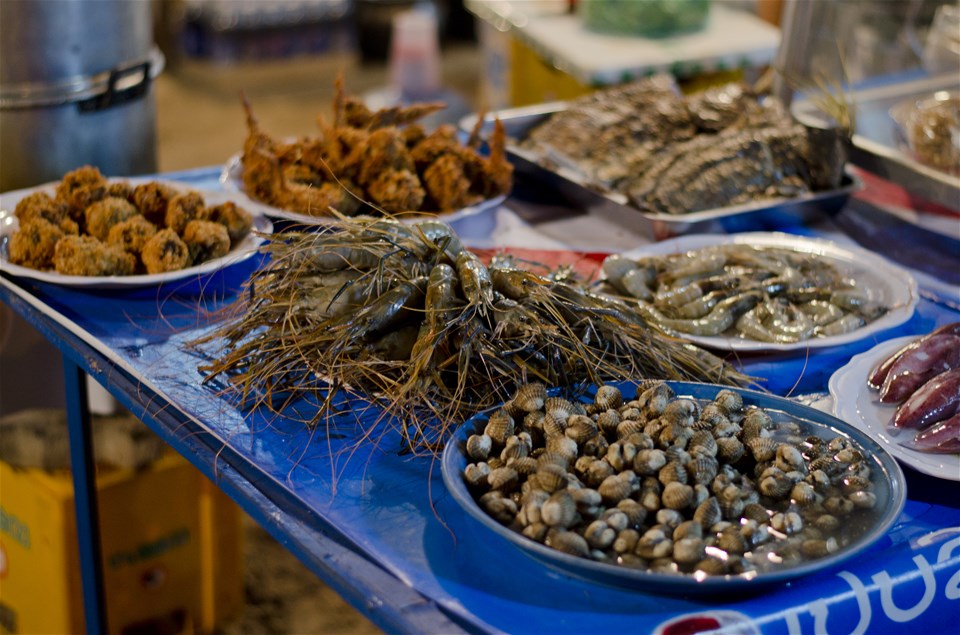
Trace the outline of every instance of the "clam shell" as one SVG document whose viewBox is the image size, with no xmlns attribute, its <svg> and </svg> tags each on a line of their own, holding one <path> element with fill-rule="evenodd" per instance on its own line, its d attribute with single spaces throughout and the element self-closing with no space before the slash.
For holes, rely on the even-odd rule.
<svg viewBox="0 0 960 635">
<path fill-rule="evenodd" d="M 698 430 L 692 434 L 687 445 L 687 451 L 692 454 L 695 453 L 712 456 L 716 456 L 718 451 L 718 445 L 716 440 L 711 432 L 707 430 Z"/>
<path fill-rule="evenodd" d="M 693 500 L 694 496 L 693 488 L 691 486 L 677 482 L 670 482 L 665 487 L 661 497 L 663 504 L 668 508 L 672 510 L 681 510 L 687 508 Z"/>
<path fill-rule="evenodd" d="M 690 564 L 698 562 L 704 558 L 706 554 L 705 543 L 701 538 L 695 537 L 688 537 L 675 542 L 673 548 L 673 557 L 676 562 L 682 564 Z"/>
<path fill-rule="evenodd" d="M 636 447 L 632 444 L 621 442 L 616 442 L 609 445 L 606 455 L 607 462 L 618 472 L 628 469 L 632 466 L 637 453 Z"/>
<path fill-rule="evenodd" d="M 587 455 L 595 457 L 601 457 L 606 453 L 609 446 L 609 443 L 605 437 L 601 434 L 597 434 L 582 445 L 581 451 L 582 455 Z"/>
<path fill-rule="evenodd" d="M 508 437 L 514 434 L 515 427 L 513 418 L 502 407 L 491 414 L 484 429 L 484 434 L 490 437 L 495 444 L 503 445 Z"/>
<path fill-rule="evenodd" d="M 583 535 L 589 546 L 593 548 L 602 550 L 606 549 L 612 545 L 618 533 L 602 520 L 595 520 L 586 527 Z"/>
<path fill-rule="evenodd" d="M 567 472 L 564 467 L 554 464 L 545 464 L 539 466 L 535 474 L 539 488 L 548 493 L 552 493 L 566 488 L 568 483 L 567 476 Z"/>
<path fill-rule="evenodd" d="M 606 479 L 616 473 L 615 469 L 605 460 L 601 459 L 591 463 L 585 476 L 588 484 L 593 485 L 598 485 Z"/>
<path fill-rule="evenodd" d="M 686 468 L 690 478 L 693 483 L 706 485 L 712 482 L 718 472 L 719 466 L 717 459 L 711 456 L 696 456 L 686 463 Z"/>
<path fill-rule="evenodd" d="M 776 500 L 780 500 L 787 496 L 793 486 L 792 482 L 784 475 L 782 476 L 773 474 L 760 479 L 759 486 L 759 491 L 763 495 Z"/>
<path fill-rule="evenodd" d="M 649 413 L 655 416 L 659 416 L 674 397 L 675 393 L 670 386 L 661 381 L 654 380 L 656 383 L 646 389 L 641 393 L 638 392 L 638 396 L 637 400 L 644 405 L 644 409 Z"/>
<path fill-rule="evenodd" d="M 740 412 L 743 408 L 743 401 L 740 394 L 728 389 L 721 389 L 715 396 L 713 401 L 728 414 Z"/>
<path fill-rule="evenodd" d="M 489 457 L 492 445 L 492 440 L 487 434 L 473 434 L 468 437 L 466 444 L 467 453 L 471 460 L 476 461 L 482 461 Z"/>
<path fill-rule="evenodd" d="M 748 548 L 748 544 L 739 529 L 735 527 L 731 527 L 719 533 L 716 542 L 716 546 L 726 552 L 736 554 L 744 554 Z"/>
<path fill-rule="evenodd" d="M 678 525 L 673 532 L 673 536 L 674 542 L 686 538 L 703 538 L 704 532 L 702 525 L 698 522 L 693 520 L 686 520 Z"/>
<path fill-rule="evenodd" d="M 571 495 L 578 509 L 579 510 L 588 509 L 594 507 L 598 507 L 602 501 L 602 497 L 596 490 L 589 488 L 580 488 L 582 489 L 571 490 Z"/>
<path fill-rule="evenodd" d="M 634 469 L 638 474 L 645 475 L 651 475 L 656 474 L 666 465 L 667 461 L 665 453 L 659 449 L 645 449 L 639 451 L 634 460 Z"/>
<path fill-rule="evenodd" d="M 618 439 L 624 439 L 632 435 L 632 434 L 644 432 L 644 425 L 635 419 L 625 419 L 627 418 L 621 420 L 617 427 L 616 435 Z"/>
<path fill-rule="evenodd" d="M 710 497 L 696 508 L 693 515 L 693 519 L 700 523 L 704 527 L 708 528 L 712 526 L 721 519 L 721 511 L 718 500 L 714 497 Z"/>
<path fill-rule="evenodd" d="M 678 424 L 684 426 L 692 426 L 694 422 L 700 414 L 700 408 L 697 402 L 691 399 L 681 398 L 669 402 L 663 410 L 660 415 L 663 420 L 669 424 Z"/>
<path fill-rule="evenodd" d="M 620 531 L 627 528 L 630 524 L 628 516 L 621 510 L 617 508 L 609 508 L 603 512 L 601 518 L 612 528 L 616 531 Z M 624 499 L 628 501 L 632 499 Z"/>
<path fill-rule="evenodd" d="M 777 446 L 777 442 L 768 437 L 758 437 L 750 438 L 746 443 L 754 459 L 758 462 L 770 461 L 775 457 Z"/>
<path fill-rule="evenodd" d="M 798 513 L 789 511 L 774 514 L 771 518 L 770 523 L 771 527 L 783 533 L 790 535 L 798 533 L 803 527 L 803 519 Z"/>
<path fill-rule="evenodd" d="M 658 479 L 665 485 L 671 482 L 687 483 L 688 477 L 686 469 L 680 462 L 672 461 L 667 463 L 664 467 L 659 470 L 658 475 Z"/>
<path fill-rule="evenodd" d="M 566 470 L 572 461 L 570 456 L 566 453 L 549 450 L 545 451 L 537 457 L 538 464 L 542 466 L 550 464 L 557 465 Z"/>
<path fill-rule="evenodd" d="M 623 403 L 623 396 L 621 392 L 616 386 L 604 385 L 598 388 L 594 400 L 594 402 L 601 411 L 612 409 L 618 409 Z"/>
<path fill-rule="evenodd" d="M 483 487 L 488 484 L 487 479 L 491 471 L 489 465 L 483 461 L 479 463 L 472 463 L 467 465 L 464 470 L 464 479 L 467 484 L 472 487 Z"/>
<path fill-rule="evenodd" d="M 700 571 L 708 575 L 724 575 L 727 571 L 727 564 L 722 560 L 712 556 L 710 556 L 698 562 L 694 568 L 696 571 Z"/>
<path fill-rule="evenodd" d="M 550 498 L 542 504 L 540 512 L 542 521 L 551 527 L 568 528 L 574 524 L 577 518 L 577 512 L 576 505 L 572 496 L 568 490 L 563 489 L 551 494 Z"/>
<path fill-rule="evenodd" d="M 798 471 L 806 473 L 806 465 L 804 457 L 798 448 L 790 444 L 782 443 L 777 446 L 775 464 L 785 472 Z"/>
<path fill-rule="evenodd" d="M 572 463 L 578 457 L 578 447 L 575 441 L 564 436 L 556 436 L 546 438 L 546 448 L 547 452 L 555 452 L 567 457 L 567 464 Z"/>
<path fill-rule="evenodd" d="M 623 513 L 626 517 L 629 527 L 638 528 L 642 525 L 646 519 L 648 512 L 646 508 L 637 501 L 630 499 L 625 499 L 617 502 L 617 509 Z"/>
<path fill-rule="evenodd" d="M 566 419 L 560 419 L 548 413 L 544 415 L 541 423 L 543 432 L 548 438 L 557 436 L 561 436 L 565 434 L 566 426 Z"/>
<path fill-rule="evenodd" d="M 561 552 L 576 556 L 585 557 L 589 555 L 590 551 L 588 543 L 583 537 L 576 533 L 571 531 L 561 531 L 549 533 L 544 543 L 548 546 Z"/>
<path fill-rule="evenodd" d="M 635 529 L 631 528 L 627 528 L 618 533 L 612 545 L 612 549 L 619 554 L 624 554 L 631 553 L 635 550 L 641 534 Z"/>
<path fill-rule="evenodd" d="M 800 506 L 809 506 L 817 500 L 817 494 L 814 487 L 810 484 L 805 482 L 795 483 L 790 493 L 790 498 Z"/>
<path fill-rule="evenodd" d="M 524 415 L 522 420 L 524 429 L 530 431 L 543 431 L 543 422 L 545 415 L 542 411 L 538 410 L 537 411 L 529 412 Z"/>
<path fill-rule="evenodd" d="M 598 414 L 596 421 L 601 431 L 605 434 L 616 435 L 617 427 L 621 420 L 620 414 L 615 410 L 606 410 Z"/>
<path fill-rule="evenodd" d="M 764 506 L 757 503 L 749 503 L 745 505 L 741 514 L 742 517 L 760 523 L 768 523 L 770 519 L 770 516 L 767 510 Z"/>
<path fill-rule="evenodd" d="M 725 437 L 717 438 L 716 441 L 718 447 L 717 452 L 717 457 L 722 461 L 729 463 L 734 463 L 740 459 L 746 451 L 745 447 L 741 441 L 735 437 Z"/>
<path fill-rule="evenodd" d="M 575 413 L 576 409 L 573 403 L 569 400 L 562 397 L 547 397 L 544 402 L 543 408 L 546 414 L 551 416 L 563 422 L 571 415 Z"/>
<path fill-rule="evenodd" d="M 579 445 L 584 443 L 598 434 L 599 430 L 596 422 L 587 416 L 583 415 L 571 415 L 568 419 L 565 434 Z"/>
<path fill-rule="evenodd" d="M 827 497 L 823 504 L 826 511 L 835 516 L 841 517 L 851 514 L 854 508 L 854 504 L 849 500 L 845 498 L 837 496 Z"/>
<path fill-rule="evenodd" d="M 657 512 L 655 518 L 658 526 L 666 527 L 671 535 L 674 530 L 685 520 L 683 514 L 674 509 L 663 508 Z"/>
<path fill-rule="evenodd" d="M 877 497 L 872 491 L 858 490 L 848 494 L 848 500 L 853 503 L 854 506 L 861 509 L 873 509 L 877 503 Z"/>
<path fill-rule="evenodd" d="M 620 501 L 630 496 L 633 491 L 633 486 L 630 481 L 618 475 L 614 475 L 608 477 L 601 482 L 597 489 L 603 499 L 603 501 L 609 505 L 615 505 Z"/>
<path fill-rule="evenodd" d="M 537 460 L 531 457 L 527 456 L 509 460 L 506 467 L 510 467 L 517 471 L 518 475 L 525 476 L 535 473 L 539 468 L 539 464 Z"/>
<path fill-rule="evenodd" d="M 726 411 L 714 401 L 703 406 L 695 424 L 698 429 L 710 429 L 721 423 L 729 422 Z"/>
<path fill-rule="evenodd" d="M 673 542 L 660 528 L 652 528 L 643 534 L 638 541 L 635 553 L 640 556 L 649 559 L 660 558 L 664 558 L 672 554 Z"/>
<path fill-rule="evenodd" d="M 512 400 L 515 405 L 520 409 L 527 412 L 531 412 L 539 410 L 543 408 L 547 393 L 545 385 L 540 383 L 531 383 L 520 386 L 517 390 Z"/>
<path fill-rule="evenodd" d="M 511 490 L 517 486 L 519 481 L 519 475 L 512 467 L 500 467 L 491 471 L 487 478 L 488 483 L 491 489 L 507 492 Z"/>
<path fill-rule="evenodd" d="M 515 435 L 507 438 L 505 446 L 500 455 L 501 460 L 507 463 L 514 459 L 525 457 L 528 455 L 529 447 Z"/>
<path fill-rule="evenodd" d="M 541 522 L 530 524 L 524 527 L 521 533 L 525 536 L 531 539 L 542 543 L 545 539 L 549 529 L 547 525 Z"/>
</svg>

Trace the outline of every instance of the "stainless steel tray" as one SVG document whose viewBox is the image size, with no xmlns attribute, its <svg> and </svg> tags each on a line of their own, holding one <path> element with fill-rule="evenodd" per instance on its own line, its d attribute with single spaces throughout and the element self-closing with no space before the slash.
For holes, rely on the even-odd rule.
<svg viewBox="0 0 960 635">
<path fill-rule="evenodd" d="M 563 101 L 536 105 L 495 111 L 485 114 L 482 134 L 489 135 L 495 118 L 501 119 L 508 137 L 507 152 L 517 174 L 533 178 L 553 189 L 578 208 L 606 215 L 630 215 L 631 219 L 641 218 L 640 228 L 652 238 L 658 240 L 691 233 L 734 232 L 776 230 L 799 223 L 805 223 L 838 213 L 852 193 L 862 188 L 863 184 L 855 175 L 846 172 L 840 188 L 817 192 L 789 199 L 773 199 L 683 214 L 659 214 L 640 211 L 621 193 L 605 191 L 601 185 L 588 182 L 578 173 L 561 165 L 544 165 L 539 157 L 518 145 L 532 129 L 567 106 Z M 471 115 L 460 120 L 460 128 L 469 132 L 476 125 L 477 115 Z"/>
<path fill-rule="evenodd" d="M 920 163 L 900 148 L 897 139 L 898 126 L 889 112 L 892 107 L 906 99 L 926 97 L 939 90 L 957 90 L 960 86 L 960 80 L 954 75 L 943 75 L 887 85 L 856 92 L 854 96 L 857 127 L 850 159 L 852 163 L 895 183 L 919 197 L 955 209 L 960 209 L 960 178 Z M 810 124 L 822 123 L 823 117 L 808 100 L 794 102 L 792 111 L 800 121 Z"/>
</svg>

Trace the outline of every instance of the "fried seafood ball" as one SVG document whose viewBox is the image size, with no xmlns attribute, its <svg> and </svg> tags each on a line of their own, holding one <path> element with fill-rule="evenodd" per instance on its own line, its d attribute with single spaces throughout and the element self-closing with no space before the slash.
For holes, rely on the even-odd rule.
<svg viewBox="0 0 960 635">
<path fill-rule="evenodd" d="M 168 228 L 160 230 L 146 242 L 141 253 L 141 259 L 149 274 L 163 273 L 182 269 L 190 265 L 190 253 L 188 247 L 176 232 Z"/>
<path fill-rule="evenodd" d="M 84 211 L 89 205 L 102 199 L 107 195 L 108 182 L 96 167 L 87 165 L 67 173 L 61 180 L 56 189 L 56 198 L 67 206 L 71 218 L 82 226 Z"/>
<path fill-rule="evenodd" d="M 367 192 L 373 202 L 387 212 L 413 211 L 419 210 L 425 197 L 425 192 L 416 174 L 407 170 L 385 170 L 368 187 Z"/>
<path fill-rule="evenodd" d="M 251 231 L 253 223 L 253 219 L 251 215 L 231 201 L 228 201 L 222 204 L 207 208 L 208 220 L 225 225 L 232 245 L 235 245 L 245 238 Z"/>
<path fill-rule="evenodd" d="M 107 242 L 121 247 L 128 252 L 139 255 L 147 241 L 157 233 L 157 227 L 140 213 L 112 226 L 109 231 Z"/>
<path fill-rule="evenodd" d="M 136 261 L 133 255 L 128 253 L 118 246 L 104 243 L 91 236 L 66 236 L 57 242 L 53 259 L 53 263 L 57 272 L 66 275 L 95 276 L 130 275 L 134 273 Z"/>
<path fill-rule="evenodd" d="M 134 203 L 133 193 L 134 189 L 127 181 L 116 181 L 115 182 L 109 183 L 107 187 L 107 196 L 125 199 L 132 203 Z"/>
<path fill-rule="evenodd" d="M 86 233 L 102 241 L 106 241 L 110 230 L 113 226 L 138 214 L 138 210 L 126 199 L 108 197 L 91 204 L 85 211 L 85 225 Z"/>
<path fill-rule="evenodd" d="M 20 228 L 11 236 L 9 246 L 9 258 L 11 263 L 35 269 L 49 269 L 52 265 L 55 248 L 57 243 L 65 234 L 58 226 L 39 216 L 34 216 L 21 221 Z"/>
<path fill-rule="evenodd" d="M 15 208 L 14 213 L 21 223 L 32 218 L 42 218 L 57 226 L 66 234 L 79 234 L 79 226 L 70 218 L 67 206 L 63 203 L 55 199 L 45 192 L 37 191 L 25 197 L 18 202 Z"/>
<path fill-rule="evenodd" d="M 169 200 L 177 195 L 177 191 L 170 187 L 158 182 L 152 181 L 136 186 L 133 190 L 132 201 L 148 221 L 158 226 L 163 226 Z"/>
<path fill-rule="evenodd" d="M 192 191 L 175 195 L 168 202 L 164 218 L 166 227 L 172 229 L 181 235 L 189 222 L 193 220 L 206 220 L 206 211 L 203 197 L 197 192 Z"/>
<path fill-rule="evenodd" d="M 230 238 L 226 227 L 219 223 L 201 220 L 191 220 L 186 226 L 181 237 L 189 249 L 191 263 L 197 264 L 226 255 L 230 249 Z"/>
</svg>

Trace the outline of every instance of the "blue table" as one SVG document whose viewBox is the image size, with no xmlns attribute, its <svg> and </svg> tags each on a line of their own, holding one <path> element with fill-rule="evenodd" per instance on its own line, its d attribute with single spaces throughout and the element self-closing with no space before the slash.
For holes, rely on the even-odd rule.
<svg viewBox="0 0 960 635">
<path fill-rule="evenodd" d="M 183 345 L 212 328 L 211 313 L 232 300 L 259 258 L 203 281 L 167 285 L 158 291 L 100 292 L 63 288 L 0 275 L 0 297 L 62 351 L 68 380 L 71 441 L 88 632 L 105 631 L 98 570 L 99 555 L 88 425 L 83 399 L 82 372 L 92 375 L 126 407 L 219 486 L 307 566 L 380 627 L 390 632 L 440 633 L 467 632 L 560 633 L 647 631 L 679 616 L 721 609 L 745 616 L 749 628 L 771 633 L 926 632 L 955 632 L 960 619 L 960 484 L 926 476 L 907 468 L 909 501 L 892 531 L 871 550 L 836 570 L 805 578 L 760 596 L 714 600 L 664 596 L 588 584 L 544 567 L 521 554 L 504 540 L 486 535 L 482 527 L 463 514 L 443 486 L 437 462 L 404 454 L 400 440 L 387 437 L 379 447 L 350 452 L 357 422 L 345 417 L 330 436 L 297 423 L 296 410 L 311 404 L 293 404 L 285 417 L 241 410 L 230 396 L 201 383 L 197 360 Z M 928 330 L 960 319 L 958 309 L 924 298 L 910 321 L 866 341 L 811 354 L 752 357 L 743 361 L 744 371 L 769 379 L 767 387 L 778 394 L 822 394 L 833 371 L 882 340 Z M 926 260 L 948 272 L 960 259 L 957 242 L 909 227 L 855 201 L 827 227 L 795 228 L 797 232 L 829 234 L 844 231 L 858 240 L 883 242 L 883 232 L 892 232 L 913 256 L 925 249 L 937 256 Z M 549 226 L 523 221 L 533 202 L 520 191 L 495 218 L 498 226 L 511 222 L 549 234 Z M 216 169 L 162 176 L 200 188 L 217 189 Z M 911 266 L 927 266 L 917 257 Z M 591 245 L 570 245 L 587 251 Z"/>
</svg>

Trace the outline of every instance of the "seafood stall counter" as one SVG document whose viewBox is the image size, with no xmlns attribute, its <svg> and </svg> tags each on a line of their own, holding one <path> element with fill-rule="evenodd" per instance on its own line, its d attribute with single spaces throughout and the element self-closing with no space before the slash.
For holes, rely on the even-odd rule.
<svg viewBox="0 0 960 635">
<path fill-rule="evenodd" d="M 84 371 L 101 383 L 126 407 L 203 472 L 323 580 L 386 632 L 557 633 L 614 632 L 628 628 L 661 634 L 689 633 L 711 628 L 731 633 L 953 632 L 956 626 L 958 570 L 960 566 L 960 475 L 933 476 L 902 464 L 904 481 L 891 471 L 891 490 L 906 486 L 904 509 L 876 539 L 856 549 L 842 562 L 755 590 L 743 580 L 725 590 L 721 580 L 706 597 L 685 587 L 637 588 L 597 579 L 535 559 L 464 511 L 443 480 L 439 456 L 411 454 L 398 429 L 384 434 L 374 445 L 352 443 L 378 413 L 337 417 L 325 432 L 302 424 L 319 405 L 305 398 L 284 404 L 279 417 L 267 408 L 245 409 L 223 384 L 206 384 L 198 367 L 204 363 L 187 344 L 212 332 L 216 314 L 238 296 L 248 275 L 268 258 L 262 254 L 199 279 L 179 278 L 158 287 L 85 288 L 14 276 L 3 263 L 0 298 L 60 349 L 65 361 L 75 484 L 88 632 L 106 631 L 99 590 L 97 524 L 92 512 L 89 428 L 81 386 Z M 795 233 L 869 248 L 891 231 L 900 236 L 897 248 L 883 254 L 917 272 L 919 298 L 908 317 L 856 340 L 810 350 L 752 351 L 730 355 L 745 374 L 762 379 L 771 402 L 813 406 L 824 412 L 812 418 L 832 421 L 828 379 L 854 357 L 892 338 L 926 333 L 960 320 L 956 281 L 950 274 L 958 254 L 955 240 L 921 233 L 863 204 L 850 205 L 824 225 L 794 227 Z M 582 214 L 519 184 L 512 196 L 498 208 L 453 224 L 467 247 L 511 251 L 519 258 L 587 263 L 596 271 L 603 255 L 640 247 L 646 240 L 628 226 Z M 207 192 L 220 190 L 220 167 L 161 176 Z M 916 256 L 929 249 L 930 241 L 948 241 L 940 260 Z"/>
</svg>

